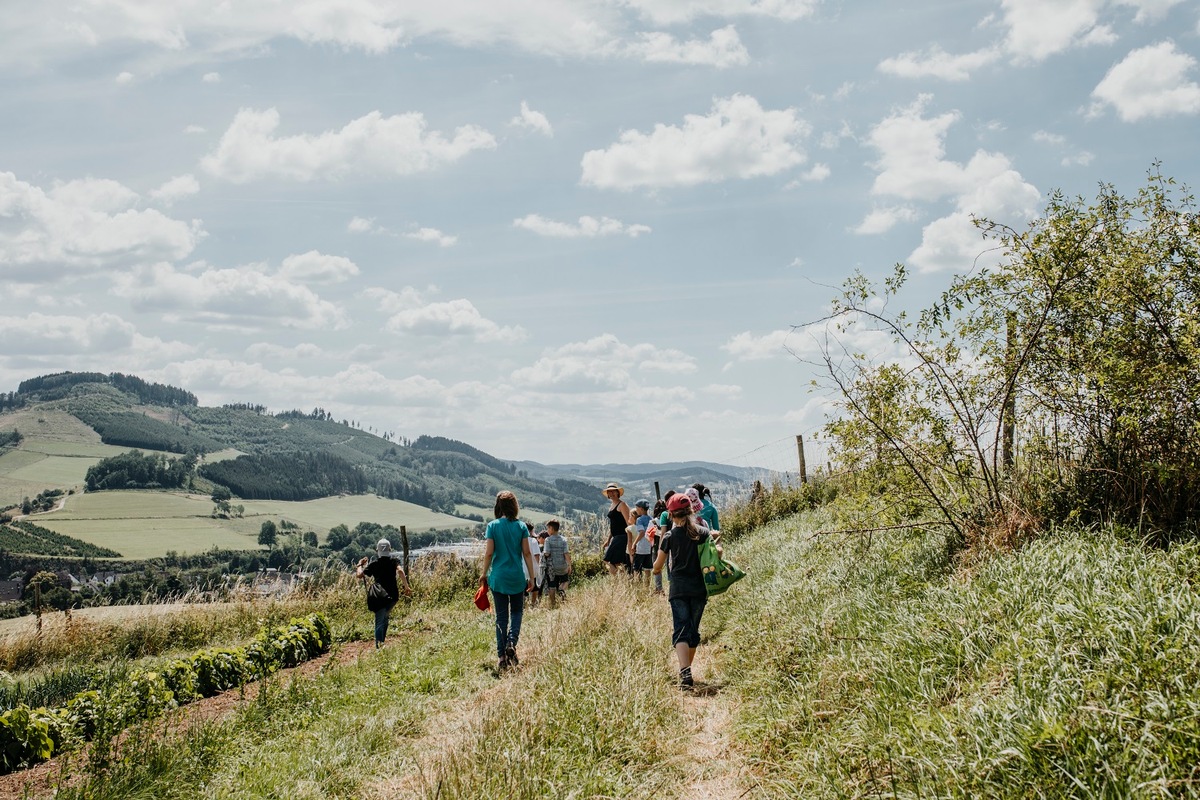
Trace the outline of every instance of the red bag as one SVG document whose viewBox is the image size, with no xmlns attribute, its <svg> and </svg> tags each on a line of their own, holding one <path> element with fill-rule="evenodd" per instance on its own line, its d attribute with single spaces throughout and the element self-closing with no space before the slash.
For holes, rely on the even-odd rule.
<svg viewBox="0 0 1200 800">
<path fill-rule="evenodd" d="M 484 584 L 481 584 L 475 595 L 474 600 L 475 605 L 482 611 L 486 611 L 490 608 L 490 604 L 488 596 L 488 588 L 485 582 Z"/>
</svg>

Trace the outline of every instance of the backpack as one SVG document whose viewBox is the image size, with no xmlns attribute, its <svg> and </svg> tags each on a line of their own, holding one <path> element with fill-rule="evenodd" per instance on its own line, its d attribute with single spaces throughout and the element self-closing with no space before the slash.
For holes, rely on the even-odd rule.
<svg viewBox="0 0 1200 800">
<path fill-rule="evenodd" d="M 547 574 L 553 576 L 565 575 L 568 571 L 567 553 L 568 549 L 567 544 L 559 533 L 548 538 L 544 550 L 543 559 L 547 565 Z"/>
</svg>

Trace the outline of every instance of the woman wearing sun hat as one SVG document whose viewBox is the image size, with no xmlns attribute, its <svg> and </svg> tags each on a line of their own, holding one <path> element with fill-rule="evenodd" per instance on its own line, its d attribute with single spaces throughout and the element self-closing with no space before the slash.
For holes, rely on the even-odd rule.
<svg viewBox="0 0 1200 800">
<path fill-rule="evenodd" d="M 604 552 L 603 559 L 607 566 L 610 575 L 615 576 L 621 570 L 628 574 L 631 568 L 630 560 L 632 547 L 626 528 L 632 524 L 629 507 L 621 498 L 625 490 L 614 482 L 608 484 L 602 493 L 613 503 L 607 514 L 610 530 L 609 535 L 603 546 Z"/>
</svg>

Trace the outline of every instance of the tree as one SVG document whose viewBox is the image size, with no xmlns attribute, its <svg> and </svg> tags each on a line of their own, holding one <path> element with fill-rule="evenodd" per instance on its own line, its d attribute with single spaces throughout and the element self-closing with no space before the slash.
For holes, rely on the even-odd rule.
<svg viewBox="0 0 1200 800">
<path fill-rule="evenodd" d="M 967 541 L 987 533 L 1018 533 L 1046 519 L 1120 522 L 1154 532 L 1196 520 L 1200 509 L 1200 357 L 1200 221 L 1189 193 L 1178 193 L 1156 164 L 1139 195 L 1129 200 L 1105 184 L 1093 204 L 1053 193 L 1043 216 L 1023 231 L 985 219 L 975 223 L 1004 255 L 1000 265 L 954 278 L 948 290 L 914 320 L 888 310 L 908 276 L 900 264 L 881 288 L 856 274 L 834 303 L 823 361 L 844 414 L 830 426 L 841 468 L 854 474 L 861 490 L 885 494 L 903 510 L 930 506 Z M 843 342 L 863 333 L 885 334 L 897 348 L 894 357 L 878 363 Z"/>
<path fill-rule="evenodd" d="M 347 526 L 342 523 L 329 530 L 327 537 L 327 543 L 331 549 L 339 551 L 345 548 L 351 543 L 353 538 Z"/>
<path fill-rule="evenodd" d="M 313 531 L 305 531 L 303 534 L 303 542 L 305 546 L 317 548 L 319 545 L 317 534 Z"/>
<path fill-rule="evenodd" d="M 267 520 L 262 523 L 258 536 L 258 544 L 267 546 L 272 549 L 276 542 L 278 534 L 278 529 L 276 523 L 271 520 Z"/>
</svg>

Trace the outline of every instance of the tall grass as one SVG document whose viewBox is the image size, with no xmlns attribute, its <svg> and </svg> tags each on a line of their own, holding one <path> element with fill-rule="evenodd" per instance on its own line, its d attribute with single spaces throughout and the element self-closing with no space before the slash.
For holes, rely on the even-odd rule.
<svg viewBox="0 0 1200 800">
<path fill-rule="evenodd" d="M 752 576 L 713 616 L 728 649 L 727 671 L 744 702 L 736 728 L 760 784 L 773 797 L 1147 797 L 1200 796 L 1200 601 L 1191 583 L 1200 571 L 1200 546 L 1194 543 L 1163 552 L 1144 549 L 1111 534 L 1093 533 L 1039 540 L 1016 554 L 998 554 L 976 565 L 970 575 L 953 571 L 945 538 L 935 533 L 882 534 L 871 539 L 802 536 L 823 519 L 814 515 L 776 524 L 744 543 L 737 556 Z"/>
<path fill-rule="evenodd" d="M 130 797 L 292 798 L 365 797 L 668 797 L 685 769 L 688 732 L 678 692 L 674 690 L 667 605 L 624 584 L 603 582 L 575 591 L 563 607 L 528 611 L 520 648 L 522 666 L 498 679 L 494 672 L 493 617 L 463 605 L 424 609 L 400 618 L 384 649 L 357 662 L 332 665 L 315 679 L 272 683 L 267 691 L 228 720 L 205 722 L 168 736 L 148 731 L 133 736 L 111 767 L 59 792 L 59 798 L 101 800 Z"/>
</svg>

